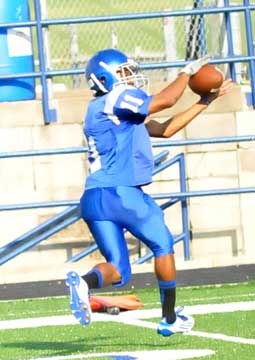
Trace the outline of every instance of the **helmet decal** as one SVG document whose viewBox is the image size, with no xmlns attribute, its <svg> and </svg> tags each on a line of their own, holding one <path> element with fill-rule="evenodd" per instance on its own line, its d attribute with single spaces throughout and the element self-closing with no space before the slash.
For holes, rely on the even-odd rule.
<svg viewBox="0 0 255 360">
<path fill-rule="evenodd" d="M 110 67 L 112 66 L 107 65 L 105 62 L 101 61 L 100 60 L 99 65 L 106 69 L 106 71 L 108 71 L 114 76 L 116 76 L 116 72 Z"/>
</svg>

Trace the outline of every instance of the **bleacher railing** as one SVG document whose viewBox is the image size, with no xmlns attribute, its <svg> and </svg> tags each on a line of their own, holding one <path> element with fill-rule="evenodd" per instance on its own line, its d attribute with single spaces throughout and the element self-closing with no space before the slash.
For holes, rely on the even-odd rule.
<svg viewBox="0 0 255 360">
<path fill-rule="evenodd" d="M 155 18 L 172 17 L 224 13 L 227 32 L 228 48 L 228 55 L 223 58 L 214 58 L 210 63 L 217 64 L 229 64 L 231 77 L 236 80 L 235 67 L 235 63 L 242 62 L 247 62 L 249 66 L 252 105 L 255 109 L 255 63 L 254 46 L 251 17 L 251 12 L 255 10 L 255 4 L 250 4 L 250 0 L 243 0 L 243 5 L 230 5 L 228 0 L 224 0 L 224 7 L 215 7 L 173 11 L 127 14 L 107 16 L 84 17 L 78 18 L 52 19 L 42 19 L 41 13 L 40 0 L 34 0 L 35 16 L 35 20 L 23 22 L 1 23 L 0 28 L 8 28 L 35 27 L 37 36 L 39 65 L 39 71 L 27 73 L 12 74 L 0 75 L 0 81 L 4 79 L 27 78 L 39 78 L 42 86 L 42 102 L 45 125 L 57 120 L 57 114 L 55 109 L 50 108 L 47 83 L 47 79 L 57 76 L 74 75 L 79 75 L 84 73 L 84 69 L 47 70 L 44 51 L 44 47 L 43 28 L 56 25 L 103 22 L 120 21 Z M 255 193 L 255 187 L 210 190 L 202 191 L 186 191 L 186 181 L 184 161 L 184 156 L 181 154 L 169 162 L 169 166 L 176 162 L 179 164 L 180 176 L 180 192 L 153 195 L 154 199 L 161 200 L 165 199 L 168 201 L 162 206 L 170 206 L 181 200 L 182 208 L 183 233 L 176 237 L 176 241 L 184 240 L 184 257 L 187 261 L 190 257 L 189 248 L 189 235 L 187 205 L 187 198 L 192 197 L 222 195 L 251 193 Z M 52 231 L 58 231 L 62 228 L 79 219 L 79 214 L 77 208 L 79 204 L 78 200 L 57 201 L 26 204 L 0 205 L 0 211 L 9 211 L 50 207 L 70 207 L 65 214 L 57 215 L 54 219 L 56 222 L 54 230 L 51 230 L 43 236 L 50 236 Z M 244 14 L 247 43 L 247 55 L 239 56 L 235 56 L 233 50 L 233 40 L 231 35 L 230 16 L 234 12 L 240 12 Z M 255 141 L 255 135 L 202 139 L 197 139 L 157 142 L 152 144 L 155 147 L 166 147 L 187 145 L 221 143 L 232 142 Z M 0 159 L 5 158 L 65 154 L 87 152 L 86 148 L 61 149 L 30 151 L 23 151 L 7 153 L 0 153 Z M 178 61 L 155 63 L 147 63 L 141 64 L 141 68 L 145 70 L 184 67 L 188 61 Z M 0 249 L 0 257 L 11 243 L 14 247 L 24 241 L 22 236 L 13 242 L 8 244 Z M 151 258 L 152 254 L 148 253 L 143 257 L 138 259 L 136 263 L 141 263 Z M 42 239 L 41 229 L 40 226 L 34 231 L 38 231 L 37 242 Z M 69 221 L 65 219 L 61 226 L 58 222 L 62 216 L 69 216 Z M 80 254 L 78 257 L 70 260 L 75 261 L 85 254 Z M 22 251 L 26 250 L 26 244 L 23 249 L 21 246 Z M 2 263 L 8 260 L 2 258 Z M 34 241 L 29 245 L 34 246 Z M 15 257 L 18 253 L 14 251 Z M 27 235 L 34 235 L 34 232 Z"/>
<path fill-rule="evenodd" d="M 21 253 L 29 249 L 57 232 L 79 220 L 80 219 L 79 204 L 79 200 L 65 200 L 61 201 L 41 202 L 36 203 L 24 204 L 0 205 L 0 211 L 9 211 L 55 207 L 68 207 L 67 209 L 48 220 L 48 221 L 0 248 L 0 265 L 4 264 Z M 155 166 L 154 175 L 177 163 L 179 167 L 180 192 L 166 193 L 151 195 L 156 200 L 167 200 L 160 206 L 163 210 L 181 201 L 182 233 L 174 236 L 174 242 L 183 241 L 184 251 L 184 260 L 190 260 L 190 239 L 189 222 L 187 204 L 187 199 L 191 197 L 197 197 L 240 194 L 255 193 L 255 187 L 231 188 L 191 191 L 187 191 L 186 184 L 186 176 L 184 158 L 184 154 L 180 154 L 169 160 L 165 160 L 168 153 L 167 149 L 158 154 L 154 159 Z M 255 135 L 247 135 L 245 136 L 225 137 L 183 140 L 178 140 L 153 142 L 153 147 L 157 148 L 190 145 L 208 144 L 255 141 Z M 32 151 L 23 151 L 8 153 L 0 153 L 0 159 L 21 157 L 79 153 L 88 151 L 87 147 L 78 147 L 76 148 L 56 149 Z M 93 244 L 68 260 L 70 262 L 75 262 L 97 250 L 97 244 Z M 153 255 L 150 251 L 146 255 L 137 258 L 134 263 L 139 264 L 143 263 L 151 259 Z"/>
<path fill-rule="evenodd" d="M 210 62 L 213 64 L 229 64 L 231 77 L 234 81 L 236 80 L 235 63 L 247 62 L 249 66 L 249 70 L 251 90 L 251 100 L 253 108 L 255 108 L 255 64 L 254 45 L 251 12 L 255 10 L 255 4 L 251 4 L 249 0 L 243 0 L 243 5 L 230 5 L 229 0 L 224 0 L 224 6 L 220 7 L 197 8 L 186 10 L 163 11 L 157 12 L 138 13 L 115 15 L 57 19 L 42 19 L 40 0 L 34 0 L 35 16 L 35 20 L 30 21 L 1 23 L 0 28 L 7 28 L 35 27 L 37 39 L 38 49 L 39 67 L 40 71 L 26 73 L 0 75 L 0 81 L 4 79 L 29 78 L 40 78 L 42 89 L 42 102 L 45 125 L 57 120 L 57 114 L 56 110 L 50 107 L 47 79 L 59 76 L 72 75 L 80 75 L 84 73 L 84 69 L 78 69 L 72 68 L 61 70 L 47 70 L 44 51 L 45 47 L 43 32 L 43 28 L 55 25 L 62 25 L 88 23 L 94 23 L 143 19 L 161 18 L 168 17 L 183 17 L 193 15 L 218 14 L 224 14 L 227 35 L 228 47 L 228 53 L 226 57 L 222 58 L 215 58 Z M 247 55 L 239 56 L 234 56 L 230 14 L 234 12 L 243 13 L 244 17 L 247 43 Z M 141 64 L 141 68 L 145 70 L 184 67 L 188 61 L 176 61 L 156 63 L 147 63 Z"/>
</svg>

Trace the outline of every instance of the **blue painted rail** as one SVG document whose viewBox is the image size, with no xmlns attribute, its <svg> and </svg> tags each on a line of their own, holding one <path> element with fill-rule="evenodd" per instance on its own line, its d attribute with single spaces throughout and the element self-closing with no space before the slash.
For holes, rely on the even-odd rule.
<svg viewBox="0 0 255 360">
<path fill-rule="evenodd" d="M 193 15 L 199 15 L 202 17 L 207 14 L 224 14 L 227 31 L 228 53 L 226 57 L 213 59 L 211 63 L 216 64 L 225 63 L 229 64 L 232 78 L 236 79 L 235 69 L 233 65 L 240 62 L 247 62 L 249 67 L 251 90 L 251 97 L 252 105 L 255 109 L 255 65 L 254 42 L 253 36 L 251 12 L 255 10 L 255 4 L 251 4 L 250 0 L 243 0 L 243 5 L 230 5 L 228 0 L 224 0 L 224 6 L 214 7 L 204 7 L 185 10 L 150 12 L 114 15 L 57 19 L 42 19 L 40 3 L 40 0 L 34 0 L 35 16 L 35 20 L 15 22 L 0 23 L 0 28 L 25 27 L 34 27 L 36 30 L 36 36 L 39 59 L 39 71 L 27 73 L 1 75 L 0 79 L 31 78 L 40 78 L 42 89 L 42 102 L 45 125 L 57 120 L 57 116 L 56 109 L 51 108 L 49 104 L 49 93 L 47 85 L 47 79 L 57 76 L 74 75 L 84 74 L 84 69 L 71 68 L 63 70 L 47 70 L 44 51 L 45 46 L 44 42 L 43 31 L 45 27 L 73 24 L 93 23 L 147 19 L 170 17 L 183 17 Z M 233 12 L 238 12 L 244 14 L 245 25 L 247 44 L 247 54 L 242 56 L 234 56 L 233 51 L 233 47 L 232 30 L 230 24 L 230 17 Z M 171 62 L 147 63 L 141 64 L 141 68 L 146 70 L 151 69 L 176 68 L 185 66 L 188 61 L 173 61 Z"/>
<path fill-rule="evenodd" d="M 80 219 L 79 208 L 79 200 L 65 200 L 61 201 L 42 202 L 26 204 L 0 205 L 0 211 L 9 211 L 30 209 L 54 207 L 69 207 L 51 219 L 6 245 L 0 248 L 0 265 L 3 264 L 19 254 L 23 251 L 27 250 L 67 226 Z M 195 197 L 255 193 L 255 187 L 224 189 L 218 189 L 195 191 L 187 191 L 186 186 L 186 178 L 184 160 L 184 155 L 180 154 L 169 160 L 167 159 L 169 152 L 167 149 L 155 156 L 154 161 L 155 166 L 154 175 L 160 172 L 176 163 L 179 164 L 180 191 L 175 193 L 157 194 L 151 196 L 156 200 L 167 200 L 160 206 L 163 210 L 181 201 L 182 215 L 182 233 L 175 236 L 175 242 L 184 241 L 184 260 L 190 259 L 189 244 L 189 233 L 187 203 L 187 198 Z M 225 137 L 183 140 L 174 140 L 153 142 L 153 147 L 166 147 L 203 144 L 241 142 L 248 142 L 255 141 L 255 135 L 244 135 L 246 136 Z M 0 158 L 10 158 L 17 157 L 36 156 L 79 153 L 89 151 L 85 146 L 76 148 L 24 151 L 8 153 L 0 153 Z M 70 262 L 77 261 L 83 257 L 88 255 L 92 252 L 97 250 L 97 246 L 94 244 L 89 247 L 68 260 Z M 153 255 L 149 252 L 143 257 L 137 259 L 135 263 L 140 264 L 150 259 Z"/>
<path fill-rule="evenodd" d="M 44 240 L 79 220 L 81 219 L 79 201 L 67 201 L 65 202 L 51 202 L 41 203 L 25 204 L 7 205 L 6 207 L 2 206 L 0 211 L 4 211 L 19 210 L 40 208 L 62 206 L 69 206 L 65 210 L 54 216 L 48 220 L 31 230 L 0 248 L 0 265 L 4 264 L 22 253 L 37 245 Z M 172 162 L 167 161 L 164 163 L 169 153 L 169 150 L 163 150 L 154 157 L 154 174 L 156 174 L 168 167 Z M 76 150 L 73 149 L 68 152 L 72 153 Z M 23 156 L 29 156 L 24 151 Z M 34 153 L 38 155 L 39 151 Z M 44 152 L 48 154 L 48 150 Z M 60 151 L 58 154 L 64 152 Z M 52 156 L 53 152 L 51 152 Z"/>
</svg>

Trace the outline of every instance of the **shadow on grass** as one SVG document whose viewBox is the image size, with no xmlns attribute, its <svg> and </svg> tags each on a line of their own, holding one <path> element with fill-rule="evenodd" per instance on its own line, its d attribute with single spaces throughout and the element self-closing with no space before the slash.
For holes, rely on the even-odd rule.
<svg viewBox="0 0 255 360">
<path fill-rule="evenodd" d="M 98 352 L 104 352 L 133 351 L 149 349 L 160 349 L 168 348 L 169 346 L 168 342 L 163 338 L 153 335 L 153 341 L 149 341 L 148 339 L 139 338 L 127 340 L 124 333 L 124 336 L 113 336 L 100 335 L 93 339 L 84 337 L 78 339 L 75 335 L 72 340 L 67 341 L 63 340 L 41 341 L 37 339 L 33 341 L 25 341 L 20 338 L 18 341 L 1 342 L 1 359 L 5 360 L 16 359 L 22 359 L 31 357 L 56 356 L 66 356 L 73 354 L 86 353 L 86 354 Z M 179 341 L 177 337 L 171 345 L 178 346 Z M 128 360 L 132 360 L 131 356 Z M 118 358 L 116 359 L 122 359 L 122 357 Z"/>
</svg>

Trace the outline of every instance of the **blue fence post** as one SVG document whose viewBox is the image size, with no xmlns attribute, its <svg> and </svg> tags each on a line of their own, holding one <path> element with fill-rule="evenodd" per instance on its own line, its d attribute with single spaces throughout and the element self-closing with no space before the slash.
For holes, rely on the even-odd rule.
<svg viewBox="0 0 255 360">
<path fill-rule="evenodd" d="M 228 48 L 228 56 L 233 57 L 234 53 L 233 42 L 232 30 L 231 23 L 231 13 L 229 12 L 225 12 L 224 15 L 225 20 L 226 32 Z M 233 81 L 236 81 L 236 77 L 235 64 L 231 62 L 230 65 L 229 63 L 231 77 Z M 229 7 L 229 0 L 224 0 L 224 5 L 225 7 Z"/>
<path fill-rule="evenodd" d="M 249 60 L 250 80 L 251 85 L 251 89 L 252 103 L 254 109 L 255 107 L 255 68 L 254 51 L 253 34 L 252 29 L 252 25 L 251 12 L 249 8 L 250 2 L 249 0 L 244 0 L 243 4 L 246 6 L 245 13 L 244 12 L 245 17 L 245 21 L 247 41 L 247 47 L 248 55 L 254 59 Z"/>
<path fill-rule="evenodd" d="M 181 198 L 182 217 L 183 230 L 184 236 L 183 242 L 184 248 L 184 256 L 185 260 L 189 260 L 190 258 L 190 246 L 189 225 L 188 218 L 187 201 L 187 197 Z M 184 158 L 184 154 L 182 153 L 179 158 L 179 168 L 180 184 L 180 188 L 182 193 L 186 193 L 187 192 L 186 181 L 185 162 Z"/>
<path fill-rule="evenodd" d="M 205 55 L 207 52 L 206 41 L 205 30 L 205 26 L 204 15 L 200 15 L 199 22 L 200 39 L 201 53 L 203 55 Z M 197 4 L 199 7 L 203 7 L 203 0 L 197 0 Z"/>
<path fill-rule="evenodd" d="M 41 15 L 41 9 L 40 0 L 34 0 L 35 14 L 36 22 L 36 26 L 38 45 L 38 49 L 39 63 L 41 74 L 40 79 L 41 77 L 42 92 L 43 108 L 44 118 L 45 124 L 48 124 L 52 122 L 55 122 L 57 118 L 56 110 L 54 109 L 50 109 L 49 104 L 49 96 L 47 82 L 46 70 L 46 66 L 44 52 L 44 46 L 43 31 L 41 21 L 42 20 Z"/>
</svg>

